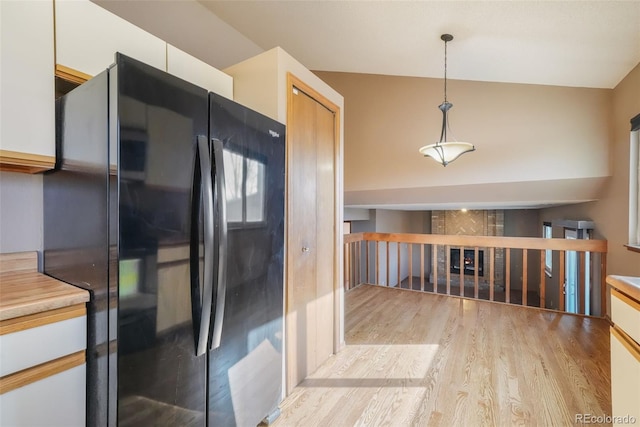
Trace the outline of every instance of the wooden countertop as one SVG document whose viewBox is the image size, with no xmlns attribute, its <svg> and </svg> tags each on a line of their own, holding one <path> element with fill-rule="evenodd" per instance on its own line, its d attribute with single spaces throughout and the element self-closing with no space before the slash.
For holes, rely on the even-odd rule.
<svg viewBox="0 0 640 427">
<path fill-rule="evenodd" d="M 37 271 L 37 252 L 25 252 L 10 254 L 0 254 L 0 321 L 28 315 L 87 302 L 90 297 L 88 292 L 47 276 Z"/>
<path fill-rule="evenodd" d="M 606 282 L 611 286 L 615 288 L 635 300 L 640 301 L 640 277 L 628 276 L 610 275 L 606 277 Z"/>
</svg>

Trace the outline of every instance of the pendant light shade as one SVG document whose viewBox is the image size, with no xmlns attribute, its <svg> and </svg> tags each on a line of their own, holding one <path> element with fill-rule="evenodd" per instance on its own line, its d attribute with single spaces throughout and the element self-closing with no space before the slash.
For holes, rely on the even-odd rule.
<svg viewBox="0 0 640 427">
<path fill-rule="evenodd" d="M 449 128 L 448 115 L 449 111 L 454 105 L 447 101 L 447 43 L 453 39 L 453 36 L 449 34 L 444 34 L 440 37 L 445 43 L 444 94 L 444 102 L 438 107 L 442 112 L 443 116 L 442 121 L 442 126 L 440 140 L 434 144 L 427 145 L 420 148 L 418 151 L 426 157 L 430 157 L 444 166 L 455 160 L 463 154 L 476 150 L 472 143 L 456 141 L 454 137 L 449 141 L 447 133 L 451 133 Z"/>
</svg>

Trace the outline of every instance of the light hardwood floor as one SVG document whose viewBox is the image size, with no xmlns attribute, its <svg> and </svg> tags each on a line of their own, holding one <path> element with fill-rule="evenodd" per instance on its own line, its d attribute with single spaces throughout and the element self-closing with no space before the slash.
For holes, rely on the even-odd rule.
<svg viewBox="0 0 640 427">
<path fill-rule="evenodd" d="M 275 426 L 496 426 L 529 425 L 554 426 L 575 425 L 575 414 L 611 415 L 609 338 L 606 320 L 557 313 L 543 310 L 367 285 L 347 291 L 345 299 L 346 346 L 297 387 L 281 406 L 282 412 Z"/>
</svg>

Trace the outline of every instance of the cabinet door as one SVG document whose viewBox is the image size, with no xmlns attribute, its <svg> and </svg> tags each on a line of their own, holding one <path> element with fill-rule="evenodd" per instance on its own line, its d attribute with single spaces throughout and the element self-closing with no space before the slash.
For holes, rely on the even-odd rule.
<svg viewBox="0 0 640 427">
<path fill-rule="evenodd" d="M 114 14 L 87 0 L 55 0 L 56 37 L 56 64 L 93 76 L 104 70 L 114 62 L 114 52 L 120 52 L 162 70 L 166 68 L 166 42 L 148 33 Z"/>
<path fill-rule="evenodd" d="M 35 172 L 51 168 L 55 161 L 54 82 L 52 68 L 54 52 L 53 47 L 53 8 L 51 2 L 39 1 L 0 1 L 0 38 L 1 42 L 0 57 L 0 156 L 3 169 Z"/>
<path fill-rule="evenodd" d="M 633 417 L 637 420 L 640 420 L 640 346 L 615 328 L 611 328 L 611 360 L 612 414 L 615 417 Z M 614 425 L 622 425 L 622 419 L 618 420 L 614 420 Z"/>
<path fill-rule="evenodd" d="M 167 72 L 201 87 L 230 99 L 233 99 L 233 78 L 202 61 L 171 45 L 167 45 Z"/>
</svg>

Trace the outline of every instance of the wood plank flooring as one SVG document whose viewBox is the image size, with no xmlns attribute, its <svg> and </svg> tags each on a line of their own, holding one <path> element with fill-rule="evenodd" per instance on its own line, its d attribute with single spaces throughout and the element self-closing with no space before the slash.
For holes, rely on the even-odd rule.
<svg viewBox="0 0 640 427">
<path fill-rule="evenodd" d="M 606 320 L 557 313 L 536 309 L 367 285 L 347 291 L 345 299 L 345 321 L 346 347 L 300 384 L 281 405 L 282 413 L 274 426 L 496 426 L 529 425 L 555 426 L 574 425 L 576 414 L 611 415 L 609 338 Z"/>
</svg>

